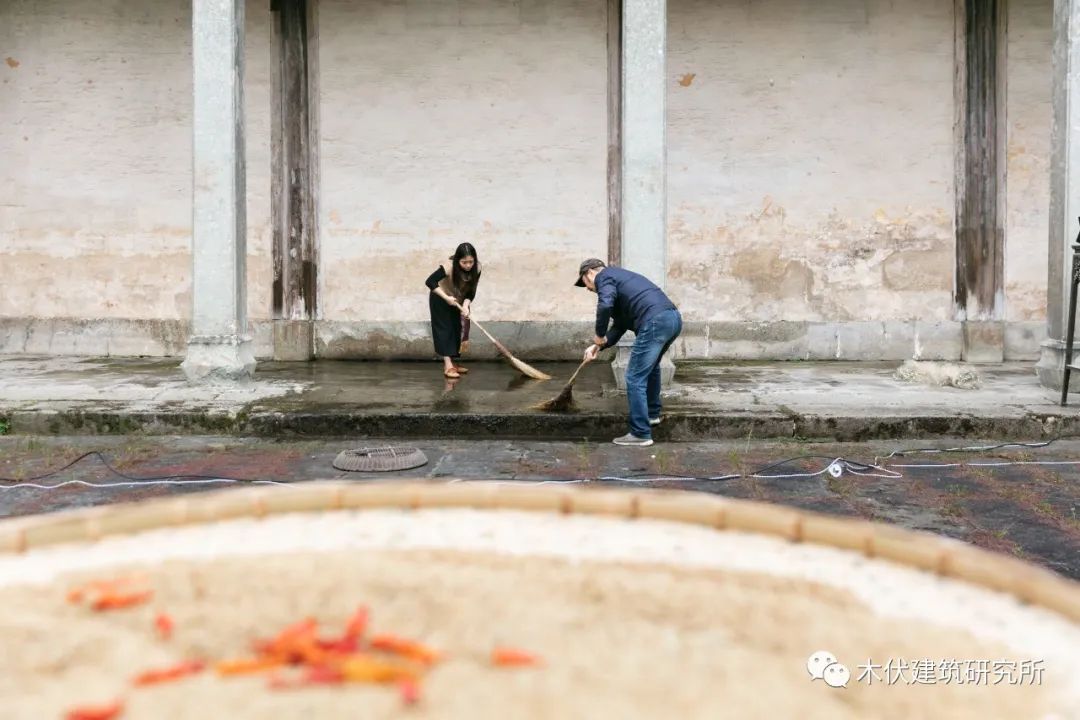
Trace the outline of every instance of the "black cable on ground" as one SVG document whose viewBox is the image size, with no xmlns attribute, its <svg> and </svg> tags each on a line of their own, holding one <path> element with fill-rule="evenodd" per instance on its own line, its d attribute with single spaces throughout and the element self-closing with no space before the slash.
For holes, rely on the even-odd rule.
<svg viewBox="0 0 1080 720">
<path fill-rule="evenodd" d="M 129 484 L 151 484 L 156 483 L 179 484 L 215 483 L 284 484 L 278 481 L 249 479 L 218 475 L 183 474 L 139 477 L 126 474 L 116 469 L 100 451 L 91 451 L 83 454 L 62 467 L 42 474 L 26 478 L 0 478 L 0 489 L 19 487 L 51 488 L 67 484 L 78 484 L 95 487 L 114 487 Z M 875 463 L 866 463 L 841 457 L 808 454 L 791 457 L 769 464 L 751 472 L 711 476 L 701 476 L 677 474 L 633 473 L 622 476 L 605 476 L 592 478 L 597 481 L 619 481 L 640 482 L 672 480 L 707 482 L 721 482 L 752 477 L 760 479 L 798 477 L 813 477 L 837 470 L 836 476 L 845 469 L 857 475 L 879 470 L 901 477 Z M 54 485 L 34 485 L 38 481 L 54 477 L 91 457 L 97 459 L 114 475 L 127 483 L 96 483 L 79 480 L 72 480 Z M 894 451 L 883 459 L 921 453 L 982 452 L 1011 447 L 1028 448 L 1044 448 L 1060 440 L 1078 438 L 1080 435 L 1069 435 L 1036 442 L 1008 442 L 985 446 L 972 446 L 948 448 L 919 448 Z M 769 471 L 803 459 L 829 460 L 828 464 L 820 470 L 808 473 L 765 475 Z M 568 483 L 585 482 L 589 480 L 569 480 Z M 919 467 L 935 468 L 934 464 Z"/>
<path fill-rule="evenodd" d="M 22 479 L 14 478 L 0 478 L 0 483 L 11 485 L 17 485 L 35 482 L 53 477 L 78 464 L 88 457 L 93 457 L 100 461 L 112 474 L 129 482 L 144 483 L 162 481 L 193 480 L 247 483 L 260 482 L 255 480 L 217 475 L 213 476 L 193 474 L 187 474 L 160 476 L 138 477 L 128 475 L 114 468 L 100 451 L 91 451 L 81 455 L 61 468 L 39 475 Z"/>
<path fill-rule="evenodd" d="M 919 448 L 903 450 L 895 450 L 883 458 L 900 457 L 910 454 L 923 453 L 973 452 L 983 452 L 1012 447 L 1025 448 L 1044 448 L 1060 440 L 1075 439 L 1080 438 L 1080 435 L 1064 435 L 1044 441 L 1028 442 L 1008 442 L 986 446 L 974 446 L 947 448 Z"/>
</svg>

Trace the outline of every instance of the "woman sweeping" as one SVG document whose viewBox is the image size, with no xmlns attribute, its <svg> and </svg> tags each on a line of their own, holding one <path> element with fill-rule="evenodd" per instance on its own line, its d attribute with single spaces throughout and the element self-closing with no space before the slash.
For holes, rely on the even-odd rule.
<svg viewBox="0 0 1080 720">
<path fill-rule="evenodd" d="M 462 341 L 468 342 L 470 306 L 474 298 L 481 271 L 475 247 L 468 243 L 461 243 L 449 260 L 443 263 L 428 277 L 426 284 L 430 291 L 429 304 L 433 342 L 436 354 L 442 357 L 444 365 L 444 375 L 448 378 L 458 378 L 468 370 L 455 362 L 460 356 Z"/>
</svg>

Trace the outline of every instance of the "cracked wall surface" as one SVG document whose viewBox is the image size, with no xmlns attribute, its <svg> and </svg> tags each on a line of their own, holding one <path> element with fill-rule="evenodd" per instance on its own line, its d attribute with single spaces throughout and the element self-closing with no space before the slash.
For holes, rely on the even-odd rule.
<svg viewBox="0 0 1080 720">
<path fill-rule="evenodd" d="M 478 317 L 496 320 L 571 320 L 588 318 L 592 299 L 571 286 L 577 266 L 584 257 L 606 255 L 607 60 L 605 0 L 549 0 L 526 3 L 479 0 L 433 3 L 326 1 L 320 3 L 321 246 L 320 309 L 322 318 L 334 321 L 423 321 L 429 317 L 424 279 L 462 242 L 474 243 L 485 267 L 476 302 Z"/>
<path fill-rule="evenodd" d="M 873 0 L 668 0 L 668 287 L 688 322 L 679 350 L 682 357 L 955 357 L 961 342 L 952 307 L 954 255 L 953 11 L 951 2 Z M 476 306 L 478 318 L 522 326 L 514 341 L 544 357 L 569 357 L 568 328 L 587 327 L 595 298 L 569 285 L 579 260 L 607 253 L 607 50 L 604 0 L 442 0 L 434 2 L 320 0 L 318 17 L 319 215 L 319 348 L 331 356 L 425 356 L 428 351 L 425 277 L 460 241 L 474 242 L 486 267 Z M 0 159 L 0 352 L 167 354 L 183 350 L 191 299 L 191 5 L 129 0 L 0 2 Z M 1026 357 L 1037 349 L 1045 315 L 1049 142 L 1050 0 L 1009 1 L 1005 292 L 1007 357 Z M 247 6 L 246 42 L 248 311 L 261 355 L 268 353 L 272 274 L 270 206 L 270 17 L 266 4 L 252 1 Z"/>
<path fill-rule="evenodd" d="M 0 134 L 0 270 L 0 317 L 186 320 L 191 313 L 191 121 L 192 109 L 191 4 L 118 0 L 42 0 L 0 3 L 0 51 L 8 60 L 0 65 L 0 106 L 5 127 Z M 254 318 L 267 317 L 270 305 L 270 35 L 267 3 L 249 0 L 246 10 L 246 84 L 249 314 Z"/>
<path fill-rule="evenodd" d="M 932 0 L 895 3 L 884 0 L 833 0 L 812 4 L 789 1 L 717 3 L 700 0 L 670 1 L 669 73 L 690 83 L 673 81 L 669 90 L 669 287 L 693 319 L 719 321 L 944 319 L 950 318 L 953 256 L 953 5 Z"/>
<path fill-rule="evenodd" d="M 1050 49 L 1052 38 L 1052 0 L 1008 0 L 1007 149 L 1007 195 L 1005 257 L 1005 295 L 1006 319 L 1014 321 L 1043 320 L 1046 314 L 1046 304 L 1050 160 L 1051 74 Z"/>
</svg>

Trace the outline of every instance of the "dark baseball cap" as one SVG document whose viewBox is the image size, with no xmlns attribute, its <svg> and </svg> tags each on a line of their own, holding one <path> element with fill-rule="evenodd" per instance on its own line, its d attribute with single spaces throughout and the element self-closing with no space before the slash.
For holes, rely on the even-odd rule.
<svg viewBox="0 0 1080 720">
<path fill-rule="evenodd" d="M 575 284 L 578 287 L 586 287 L 583 278 L 584 274 L 590 270 L 598 268 L 603 268 L 607 266 L 602 260 L 595 258 L 590 258 L 583 261 L 580 266 L 578 278 Z"/>
</svg>

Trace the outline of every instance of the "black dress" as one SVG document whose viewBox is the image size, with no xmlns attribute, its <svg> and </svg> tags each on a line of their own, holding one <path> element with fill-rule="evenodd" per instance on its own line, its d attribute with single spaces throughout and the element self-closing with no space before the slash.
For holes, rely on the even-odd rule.
<svg viewBox="0 0 1080 720">
<path fill-rule="evenodd" d="M 442 357 L 460 358 L 460 348 L 463 337 L 463 325 L 469 321 L 463 320 L 459 311 L 433 291 L 447 276 L 446 270 L 441 266 L 427 278 L 425 283 L 429 290 L 429 305 L 433 343 L 436 354 Z M 475 283 L 470 292 L 460 300 L 475 300 Z"/>
</svg>

